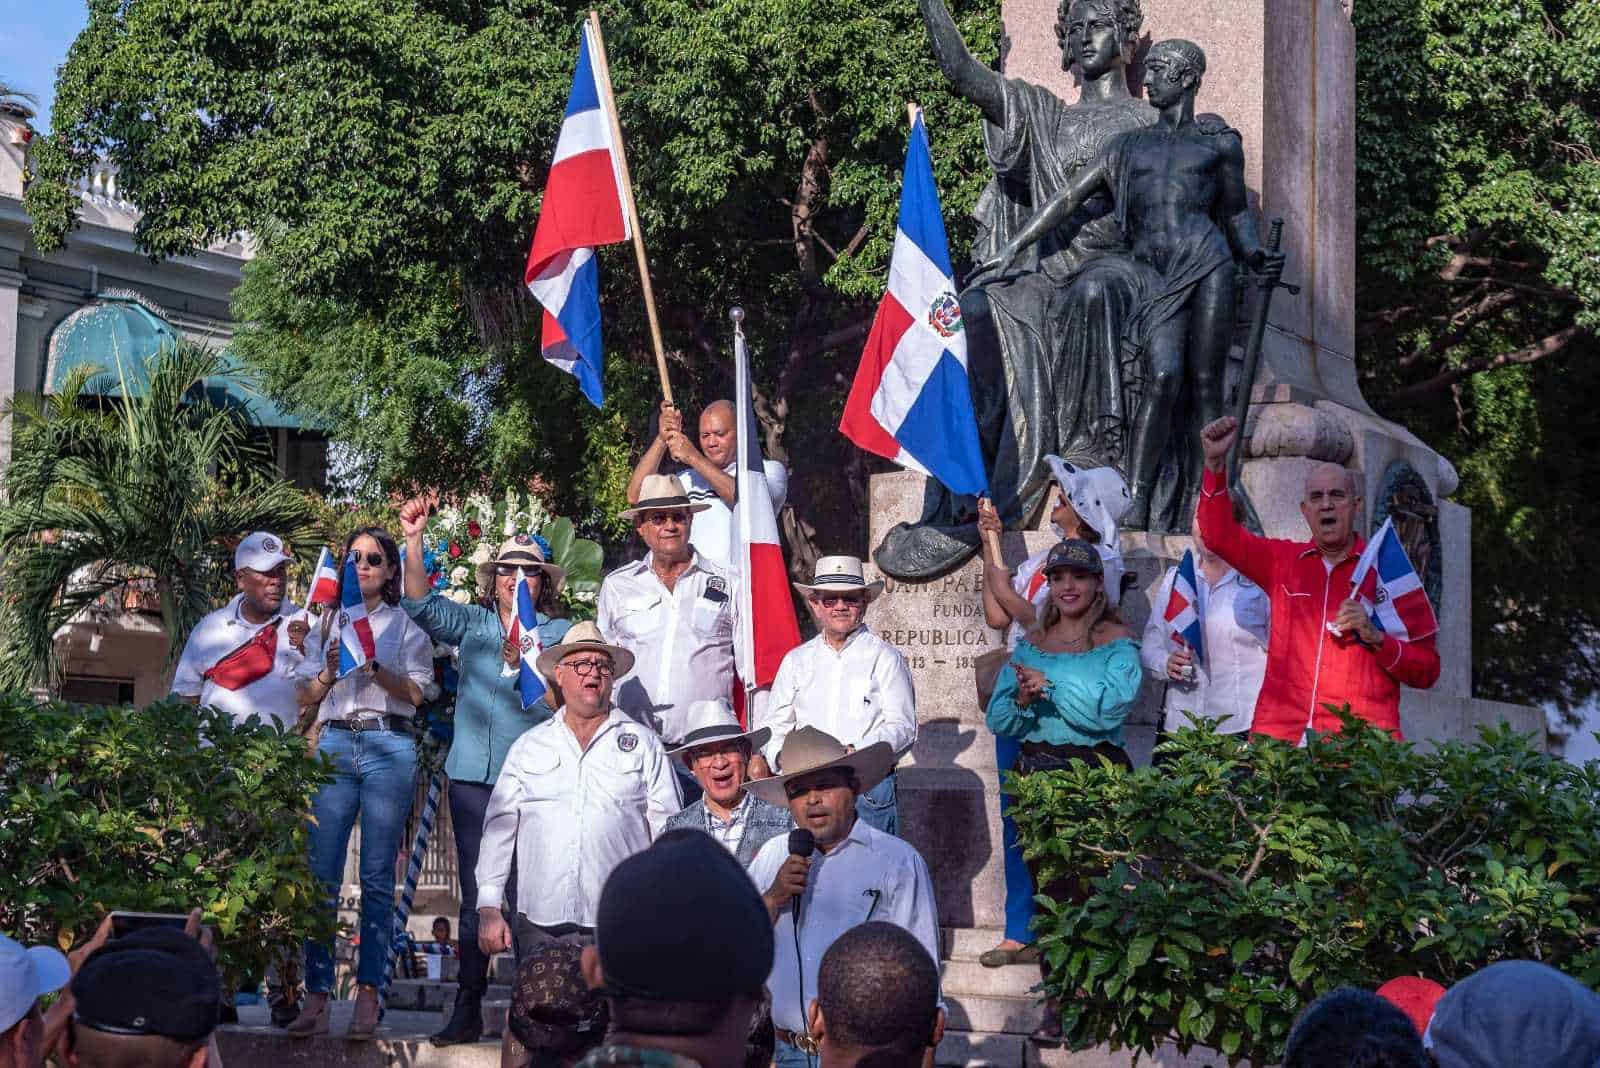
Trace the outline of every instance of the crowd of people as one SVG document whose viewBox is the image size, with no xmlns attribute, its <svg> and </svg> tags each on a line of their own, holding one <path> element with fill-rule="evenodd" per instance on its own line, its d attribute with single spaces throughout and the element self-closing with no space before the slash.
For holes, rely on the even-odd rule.
<svg viewBox="0 0 1600 1068">
<path fill-rule="evenodd" d="M 235 551 L 237 596 L 193 631 L 173 683 L 180 698 L 295 725 L 312 708 L 317 751 L 332 760 L 335 778 L 313 798 L 309 864 L 334 900 L 359 818 L 361 907 L 351 1038 L 373 1035 L 381 1013 L 378 993 L 394 938 L 395 861 L 416 791 L 414 716 L 435 689 L 433 645 L 453 647 L 459 678 L 446 772 L 461 888 L 458 994 L 436 1045 L 479 1039 L 490 956 L 510 950 L 519 962 L 504 1062 L 757 1064 L 920 1065 L 942 1036 L 938 913 L 928 864 L 899 833 L 895 769 L 917 742 L 917 695 L 906 659 L 865 623 L 883 588 L 853 555 L 823 556 L 798 591 L 817 633 L 786 655 L 770 687 L 750 688 L 737 646 L 740 572 L 733 551 L 735 424 L 729 404 L 702 412 L 697 446 L 671 407 L 635 471 L 624 512 L 646 551 L 604 578 L 594 622 L 568 622 L 556 609 L 565 574 L 531 533 L 510 536 L 478 571 L 479 603 L 462 605 L 436 592 L 420 565 L 430 499 L 408 500 L 399 511 L 401 543 L 377 527 L 354 531 L 344 543 L 376 653 L 341 675 L 337 612 L 308 621 L 286 597 L 289 548 L 269 532 L 250 535 Z M 1083 759 L 1132 767 L 1123 728 L 1143 685 L 1163 685 L 1164 732 L 1207 718 L 1218 731 L 1302 741 L 1340 705 L 1397 736 L 1399 685 L 1430 686 L 1439 669 L 1431 637 L 1402 642 L 1374 627 L 1348 583 L 1364 544 L 1354 529 L 1361 498 L 1349 471 L 1331 464 L 1311 470 L 1301 506 L 1310 541 L 1265 540 L 1242 527 L 1227 494 L 1225 458 L 1238 427 L 1223 418 L 1202 431 L 1206 474 L 1193 528 L 1202 658 L 1155 617 L 1138 635 L 1120 613 L 1128 579 L 1117 529 L 1131 498 L 1119 473 L 1048 458 L 1054 484 L 1049 516 L 1057 541 L 1012 571 L 992 548 L 985 553 L 982 614 L 1005 635 L 1005 649 L 978 672 L 999 769 L 1031 776 Z M 981 959 L 989 967 L 1042 961 L 1030 931 L 1035 891 L 1071 900 L 1072 884 L 1039 887 L 1005 820 L 1005 938 Z M 329 1031 L 333 946 L 305 944 L 303 1000 L 295 992 L 293 961 L 279 965 L 274 1021 L 299 1038 Z M 3 1055 L 25 1065 L 58 1027 L 11 999 Z M 28 970 L 38 995 L 65 983 L 65 961 L 0 942 L 0 966 Z M 545 695 L 524 708 L 518 670 L 531 637 Z M 537 634 L 516 640 L 519 581 L 536 604 Z M 1299 1032 L 1353 1013 L 1332 1000 L 1307 1011 Z M 188 1031 L 134 1030 L 166 1037 L 205 1059 Z M 770 463 L 767 485 L 780 506 L 787 478 Z M 983 501 L 977 524 L 997 535 L 999 516 Z M 1050 1006 L 1040 1040 L 1058 1036 L 1060 1013 Z M 679 476 L 657 470 L 668 455 L 685 468 Z"/>
</svg>

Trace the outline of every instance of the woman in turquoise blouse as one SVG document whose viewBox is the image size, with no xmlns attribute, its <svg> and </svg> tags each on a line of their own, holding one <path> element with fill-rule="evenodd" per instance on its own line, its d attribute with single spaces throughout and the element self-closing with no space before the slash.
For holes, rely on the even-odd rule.
<svg viewBox="0 0 1600 1068">
<path fill-rule="evenodd" d="M 1101 556 L 1089 542 L 1070 538 L 1052 549 L 1042 569 L 1051 589 L 1037 628 L 1017 644 L 1012 661 L 1002 669 L 986 712 L 989 729 L 1021 743 L 1015 771 L 1022 776 L 1065 767 L 1076 758 L 1096 765 L 1099 756 L 1130 770 L 1133 765 L 1122 745 L 1124 721 L 1138 695 L 1142 674 L 1138 649 L 1128 628 L 1115 617 L 1105 597 Z M 1070 877 L 1043 882 L 1037 857 L 1027 862 L 1036 888 L 1060 902 L 1082 900 L 1082 888 Z M 1047 1041 L 1060 1038 L 1060 1007 L 1048 1003 L 1045 1022 L 1034 1037 Z"/>
<path fill-rule="evenodd" d="M 448 796 L 462 893 L 458 928 L 461 953 L 459 987 L 450 1020 L 432 1039 L 436 1046 L 476 1041 L 482 1033 L 481 1003 L 487 984 L 488 957 L 479 949 L 475 872 L 486 806 L 510 746 L 524 732 L 552 715 L 543 698 L 524 712 L 516 682 L 521 652 L 509 636 L 515 609 L 518 568 L 526 574 L 537 610 L 539 642 L 547 649 L 558 644 L 572 624 L 549 615 L 565 579 L 563 570 L 547 562 L 537 539 L 521 534 L 502 544 L 494 562 L 478 567 L 478 590 L 493 589 L 480 604 L 461 605 L 433 591 L 423 567 L 406 567 L 404 610 L 434 642 L 458 647 L 459 675 L 452 744 L 444 767 L 450 779 Z M 408 562 L 423 560 L 422 536 L 429 510 L 425 500 L 411 500 L 400 510 Z M 516 900 L 509 885 L 507 900 Z"/>
</svg>

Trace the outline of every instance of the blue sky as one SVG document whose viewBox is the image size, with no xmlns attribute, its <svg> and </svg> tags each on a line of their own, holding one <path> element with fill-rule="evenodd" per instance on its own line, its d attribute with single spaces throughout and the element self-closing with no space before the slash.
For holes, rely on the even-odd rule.
<svg viewBox="0 0 1600 1068">
<path fill-rule="evenodd" d="M 6 9 L 5 17 L 0 19 L 0 80 L 35 97 L 40 116 L 34 125 L 42 130 L 48 130 L 56 69 L 64 60 L 71 42 L 87 21 L 87 10 L 83 0 L 8 0 L 0 6 Z"/>
</svg>

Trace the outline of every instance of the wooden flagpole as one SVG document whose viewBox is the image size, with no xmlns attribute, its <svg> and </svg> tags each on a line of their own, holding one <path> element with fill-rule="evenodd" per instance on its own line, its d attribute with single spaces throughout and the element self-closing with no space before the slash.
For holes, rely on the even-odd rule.
<svg viewBox="0 0 1600 1068">
<path fill-rule="evenodd" d="M 588 24 L 593 36 L 600 83 L 605 95 L 605 104 L 613 138 L 616 144 L 625 209 L 629 219 L 663 396 L 669 406 L 674 403 L 668 375 L 663 345 L 641 226 L 636 207 L 609 70 L 606 52 L 597 11 L 591 8 Z"/>
</svg>

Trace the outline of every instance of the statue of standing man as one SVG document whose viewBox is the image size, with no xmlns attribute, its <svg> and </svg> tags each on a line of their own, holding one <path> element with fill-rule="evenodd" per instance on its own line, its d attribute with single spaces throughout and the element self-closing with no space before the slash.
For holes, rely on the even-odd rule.
<svg viewBox="0 0 1600 1068">
<path fill-rule="evenodd" d="M 1125 454 L 1144 376 L 1129 363 L 1121 345 L 1124 320 L 1133 312 L 1136 280 L 1124 234 L 1110 216 L 1112 201 L 1108 193 L 1089 197 L 1027 246 L 1025 267 L 1003 277 L 977 278 L 961 295 L 971 386 L 992 497 L 1003 522 L 1013 528 L 1028 524 L 1043 509 L 1052 480 L 1046 456 L 1056 455 L 1087 468 L 1118 463 Z M 941 0 L 918 0 L 939 66 L 958 93 L 982 110 L 989 158 L 996 175 L 975 209 L 981 231 L 973 257 L 986 258 L 1011 240 L 1026 220 L 1070 183 L 1115 135 L 1153 124 L 1157 113 L 1131 94 L 1126 71 L 1142 26 L 1141 0 L 1061 0 L 1055 26 L 1064 69 L 1077 68 L 1083 78 L 1080 100 L 1070 105 L 1043 86 L 1004 77 L 973 58 Z M 921 522 L 892 529 L 873 555 L 885 573 L 907 580 L 925 579 L 949 570 L 977 550 L 974 500 L 954 498 L 932 482 Z"/>
</svg>

